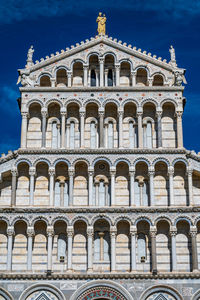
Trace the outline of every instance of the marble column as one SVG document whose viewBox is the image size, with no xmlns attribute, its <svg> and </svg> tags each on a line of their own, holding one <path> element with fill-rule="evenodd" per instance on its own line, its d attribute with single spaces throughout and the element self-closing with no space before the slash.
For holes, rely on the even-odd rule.
<svg viewBox="0 0 200 300">
<path fill-rule="evenodd" d="M 133 206 L 135 206 L 134 192 L 135 178 L 135 169 L 134 167 L 130 167 L 129 169 L 130 185 L 130 204 L 131 208 Z"/>
<path fill-rule="evenodd" d="M 115 206 L 115 182 L 116 168 L 114 167 L 110 167 L 111 184 L 111 206 Z"/>
<path fill-rule="evenodd" d="M 178 111 L 176 112 L 177 120 L 177 147 L 179 148 L 183 148 L 183 137 L 182 122 L 182 111 Z"/>
<path fill-rule="evenodd" d="M 70 167 L 68 172 L 69 174 L 69 206 L 73 206 L 73 198 L 74 182 L 74 178 L 75 172 L 73 167 Z"/>
<path fill-rule="evenodd" d="M 148 85 L 151 86 L 153 85 L 153 78 L 148 78 Z"/>
<path fill-rule="evenodd" d="M 157 132 L 158 144 L 158 148 L 162 148 L 162 110 L 158 110 L 156 113 L 157 117 Z"/>
<path fill-rule="evenodd" d="M 115 226 L 111 226 L 110 229 L 111 245 L 111 272 L 115 272 L 116 270 L 116 240 L 117 228 Z"/>
<path fill-rule="evenodd" d="M 197 272 L 198 270 L 198 260 L 197 245 L 196 236 L 197 234 L 197 230 L 195 226 L 192 226 L 190 229 L 191 242 L 192 254 L 192 270 L 193 272 Z"/>
<path fill-rule="evenodd" d="M 28 227 L 27 230 L 28 243 L 27 256 L 27 269 L 28 271 L 32 271 L 32 254 L 33 238 L 34 234 L 35 236 L 34 228 L 32 227 Z"/>
<path fill-rule="evenodd" d="M 193 170 L 189 167 L 187 168 L 188 184 L 188 190 L 189 202 L 189 206 L 193 206 L 194 205 L 193 200 L 193 185 L 192 178 Z"/>
<path fill-rule="evenodd" d="M 152 272 L 153 274 L 157 274 L 157 262 L 156 247 L 156 228 L 150 228 L 151 244 L 151 251 L 152 267 Z"/>
<path fill-rule="evenodd" d="M 136 71 L 132 71 L 131 74 L 131 76 L 132 86 L 136 86 Z"/>
<path fill-rule="evenodd" d="M 8 227 L 7 230 L 8 243 L 7 246 L 8 244 L 7 249 L 7 271 L 11 271 L 12 269 L 12 251 L 13 241 L 13 237 L 15 233 L 14 231 L 14 227 Z"/>
<path fill-rule="evenodd" d="M 42 116 L 42 148 L 45 148 L 46 146 L 46 128 L 47 116 L 47 112 L 46 107 L 44 110 L 43 108 L 41 112 Z"/>
<path fill-rule="evenodd" d="M 96 74 L 96 87 L 99 87 L 99 81 L 100 73 L 99 68 L 96 68 L 95 72 Z"/>
<path fill-rule="evenodd" d="M 21 148 L 26 148 L 27 146 L 27 124 L 28 116 L 28 112 L 23 112 L 21 113 L 22 117 L 21 130 Z"/>
<path fill-rule="evenodd" d="M 151 167 L 150 166 L 148 171 L 149 177 L 149 182 L 150 198 L 150 206 L 154 206 L 155 205 L 154 200 L 154 177 L 155 171 L 153 166 L 152 166 Z"/>
<path fill-rule="evenodd" d="M 34 186 L 36 171 L 35 167 L 31 167 L 29 168 L 30 184 L 30 188 L 29 201 L 29 205 L 32 206 L 34 205 Z"/>
<path fill-rule="evenodd" d="M 66 122 L 66 108 L 62 108 L 61 111 L 61 148 L 64 149 L 65 147 L 65 140 L 66 132 L 65 134 Z"/>
<path fill-rule="evenodd" d="M 87 255 L 88 255 L 87 260 L 88 264 L 87 268 L 88 272 L 92 272 L 93 270 L 93 234 L 94 236 L 93 228 L 92 226 L 88 226 L 87 231 L 88 244 Z"/>
<path fill-rule="evenodd" d="M 48 245 L 47 252 L 48 250 L 47 257 L 48 255 L 47 260 L 47 268 L 48 272 L 50 270 L 52 270 L 52 256 L 53 240 L 54 230 L 52 226 L 48 226 L 47 229 Z"/>
<path fill-rule="evenodd" d="M 94 184 L 95 184 L 95 206 L 99 206 L 99 181 L 97 182 L 96 180 Z"/>
<path fill-rule="evenodd" d="M 177 266 L 176 251 L 176 237 L 177 231 L 176 227 L 172 227 L 170 228 L 171 242 L 171 247 L 172 263 L 172 271 L 177 271 Z"/>
<path fill-rule="evenodd" d="M 84 148 L 84 136 L 85 132 L 84 134 L 85 128 L 85 109 L 81 108 L 80 109 L 79 113 L 80 115 L 80 136 L 81 136 L 80 140 L 80 144 L 81 148 Z"/>
<path fill-rule="evenodd" d="M 100 72 L 100 87 L 103 87 L 104 85 L 104 57 L 99 57 Z"/>
<path fill-rule="evenodd" d="M 13 168 L 11 171 L 12 175 L 12 179 L 11 194 L 11 206 L 15 206 L 16 204 L 16 195 L 17 183 L 17 179 L 18 173 L 17 168 Z"/>
<path fill-rule="evenodd" d="M 84 87 L 87 87 L 88 85 L 88 65 L 84 65 L 83 67 L 84 71 L 84 82 L 83 83 Z"/>
<path fill-rule="evenodd" d="M 173 206 L 175 205 L 174 200 L 174 181 L 173 183 L 174 179 L 174 168 L 171 166 L 168 167 L 169 184 L 169 188 L 170 204 L 168 205 Z"/>
<path fill-rule="evenodd" d="M 50 200 L 49 202 L 51 207 L 54 206 L 54 180 L 55 172 L 55 168 L 51 167 L 50 169 L 49 167 L 49 184 L 50 196 Z"/>
<path fill-rule="evenodd" d="M 67 231 L 67 238 L 68 242 L 67 243 L 68 247 L 67 256 L 68 256 L 67 263 L 67 267 L 68 271 L 72 271 L 72 241 L 74 232 L 73 227 L 74 226 L 68 226 Z"/>
<path fill-rule="evenodd" d="M 66 143 L 66 148 L 70 148 L 70 123 L 67 123 L 66 126 L 66 140 L 67 138 Z"/>
<path fill-rule="evenodd" d="M 93 206 L 94 205 L 93 200 L 93 183 L 94 169 L 93 167 L 89 167 L 88 170 L 89 181 L 88 190 L 89 188 L 88 195 L 88 203 L 89 207 Z"/>
<path fill-rule="evenodd" d="M 109 86 L 108 85 L 108 69 L 105 69 L 104 72 L 105 78 L 104 83 L 105 81 L 105 87 Z"/>
<path fill-rule="evenodd" d="M 100 148 L 103 148 L 104 146 L 104 110 L 99 109 L 98 114 L 99 112 L 99 130 L 100 128 L 99 132 L 100 130 L 99 136 L 100 134 Z"/>
<path fill-rule="evenodd" d="M 56 78 L 52 78 L 50 79 L 51 83 L 51 87 L 55 87 L 56 85 Z"/>
<path fill-rule="evenodd" d="M 118 126 L 119 130 L 118 137 L 118 142 L 119 148 L 122 148 L 123 146 L 123 112 L 124 114 L 123 110 L 118 110 L 118 124 L 119 128 Z"/>
<path fill-rule="evenodd" d="M 69 71 L 67 72 L 68 86 L 69 87 L 73 86 L 72 85 L 72 73 L 73 72 Z"/>
<path fill-rule="evenodd" d="M 142 117 L 143 113 L 141 109 L 139 111 L 139 108 L 137 112 L 138 128 L 138 146 L 139 148 L 143 148 L 143 134 L 142 121 Z"/>
<path fill-rule="evenodd" d="M 136 242 L 137 228 L 133 226 L 131 226 L 130 229 L 131 246 L 131 266 L 130 270 L 133 272 L 137 271 L 136 270 Z"/>
<path fill-rule="evenodd" d="M 115 68 L 116 82 L 116 86 L 119 87 L 120 85 L 120 64 L 115 64 Z"/>
<path fill-rule="evenodd" d="M 62 182 L 61 180 L 59 184 L 60 186 L 60 206 L 63 207 L 64 207 L 64 192 L 65 182 L 63 179 Z"/>
</svg>

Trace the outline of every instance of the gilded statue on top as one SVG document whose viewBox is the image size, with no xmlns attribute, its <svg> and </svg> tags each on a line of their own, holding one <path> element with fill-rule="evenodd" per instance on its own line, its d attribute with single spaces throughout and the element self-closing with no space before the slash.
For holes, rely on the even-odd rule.
<svg viewBox="0 0 200 300">
<path fill-rule="evenodd" d="M 105 35 L 106 31 L 106 18 L 104 13 L 103 17 L 101 12 L 100 11 L 96 21 L 98 24 L 98 29 L 97 27 L 98 35 Z"/>
</svg>

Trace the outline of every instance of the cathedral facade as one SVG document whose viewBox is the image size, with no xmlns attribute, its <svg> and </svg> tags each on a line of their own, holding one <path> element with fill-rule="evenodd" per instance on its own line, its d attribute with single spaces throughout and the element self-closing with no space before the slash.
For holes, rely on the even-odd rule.
<svg viewBox="0 0 200 300">
<path fill-rule="evenodd" d="M 183 148 L 182 116 L 186 100 L 183 95 L 185 79 L 185 70 L 177 66 L 174 47 L 170 47 L 171 61 L 167 60 L 102 34 L 45 57 L 33 63 L 33 46 L 29 49 L 26 67 L 19 70 L 21 84 L 19 101 L 22 118 L 21 135 L 21 145 L 19 149 L 0 157 L 0 300 L 91 300 L 95 299 L 124 300 L 196 300 L 200 298 L 200 156 Z"/>
</svg>

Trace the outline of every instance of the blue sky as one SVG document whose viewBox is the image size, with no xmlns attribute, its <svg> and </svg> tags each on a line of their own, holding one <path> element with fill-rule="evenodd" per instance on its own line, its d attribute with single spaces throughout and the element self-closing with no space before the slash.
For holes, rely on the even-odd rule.
<svg viewBox="0 0 200 300">
<path fill-rule="evenodd" d="M 79 0 L 74 1 L 60 0 L 0 0 L 0 29 L 1 45 L 0 49 L 1 61 L 0 92 L 1 115 L 0 122 L 1 133 L 0 138 L 0 153 L 17 149 L 19 145 L 21 120 L 17 102 L 19 94 L 16 84 L 18 75 L 16 69 L 24 67 L 28 48 L 33 44 L 35 49 L 34 61 L 90 37 L 95 36 L 96 32 L 96 18 L 99 10 L 107 15 L 107 35 L 116 38 L 169 60 L 169 48 L 172 43 L 176 51 L 178 66 L 185 68 L 187 83 L 184 94 L 187 100 L 183 118 L 184 138 L 184 146 L 190 150 L 200 151 L 200 137 L 199 133 L 200 123 L 200 93 L 199 89 L 200 51 L 200 41 L 199 37 L 200 27 L 200 1 L 196 0 L 147 0 L 103 0 L 99 1 Z"/>
</svg>

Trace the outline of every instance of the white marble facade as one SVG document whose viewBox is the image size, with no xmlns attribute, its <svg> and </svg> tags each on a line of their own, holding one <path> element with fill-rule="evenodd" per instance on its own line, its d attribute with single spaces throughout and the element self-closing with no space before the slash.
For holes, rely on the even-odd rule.
<svg viewBox="0 0 200 300">
<path fill-rule="evenodd" d="M 116 299 L 165 300 L 199 300 L 200 266 L 200 156 L 193 152 L 185 149 L 183 145 L 182 116 L 186 100 L 183 95 L 185 79 L 185 70 L 178 67 L 174 59 L 166 60 L 106 36 L 99 36 L 77 44 L 34 63 L 29 56 L 25 69 L 19 69 L 20 93 L 20 106 L 22 118 L 21 137 L 21 145 L 19 149 L 0 157 L 0 299 L 41 300 Z"/>
</svg>

